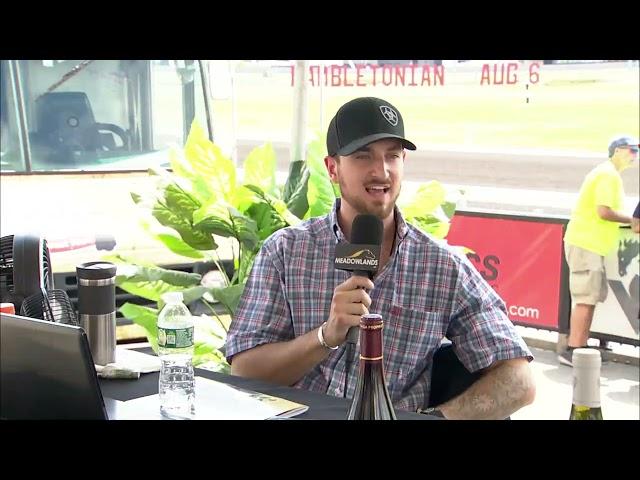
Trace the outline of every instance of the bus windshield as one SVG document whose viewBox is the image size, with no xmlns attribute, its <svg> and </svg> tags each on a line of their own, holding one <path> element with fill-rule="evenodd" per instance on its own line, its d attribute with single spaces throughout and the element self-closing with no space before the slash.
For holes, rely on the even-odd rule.
<svg viewBox="0 0 640 480">
<path fill-rule="evenodd" d="M 201 78 L 196 60 L 2 60 L 1 65 L 1 111 L 2 139 L 0 163 L 3 172 L 19 172 L 68 170 L 126 170 L 168 165 L 166 150 L 170 145 L 183 145 L 193 118 L 202 117 L 205 126 Z"/>
</svg>

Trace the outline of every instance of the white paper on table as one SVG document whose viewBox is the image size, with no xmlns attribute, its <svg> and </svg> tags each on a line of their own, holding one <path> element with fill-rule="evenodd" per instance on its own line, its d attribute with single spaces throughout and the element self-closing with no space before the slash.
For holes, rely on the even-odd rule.
<svg viewBox="0 0 640 480">
<path fill-rule="evenodd" d="M 196 376 L 195 414 L 191 419 L 200 420 L 262 420 L 272 418 L 291 418 L 308 410 L 308 406 L 277 397 L 241 389 L 202 377 Z M 159 395 L 155 394 L 131 400 L 124 402 L 123 409 L 119 410 L 119 418 L 128 419 L 157 419 L 162 418 L 160 412 Z"/>
<path fill-rule="evenodd" d="M 160 358 L 154 355 L 151 355 L 129 349 L 121 348 L 116 348 L 115 357 L 115 362 L 110 363 L 105 366 L 96 365 L 96 369 L 100 374 L 106 366 L 112 371 L 120 371 L 124 375 L 114 375 L 114 379 L 120 377 L 125 378 L 132 377 L 125 374 L 128 372 L 139 373 L 147 373 L 160 371 L 161 363 Z"/>
</svg>

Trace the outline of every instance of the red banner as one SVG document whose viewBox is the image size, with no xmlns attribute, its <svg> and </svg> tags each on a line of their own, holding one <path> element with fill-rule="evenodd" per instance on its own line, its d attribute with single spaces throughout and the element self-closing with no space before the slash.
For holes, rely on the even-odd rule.
<svg viewBox="0 0 640 480">
<path fill-rule="evenodd" d="M 447 239 L 450 245 L 463 246 L 474 251 L 467 256 L 483 277 L 505 301 L 510 319 L 520 325 L 558 328 L 560 305 L 560 287 L 561 281 L 563 225 L 558 223 L 545 223 L 538 220 L 493 218 L 467 215 L 463 213 L 455 213 Z"/>
</svg>

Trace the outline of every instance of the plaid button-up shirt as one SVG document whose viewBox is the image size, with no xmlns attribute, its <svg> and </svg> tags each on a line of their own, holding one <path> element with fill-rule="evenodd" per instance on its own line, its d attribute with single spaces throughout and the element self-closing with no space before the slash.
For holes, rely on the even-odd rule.
<svg viewBox="0 0 640 480">
<path fill-rule="evenodd" d="M 533 356 L 507 316 L 504 303 L 467 260 L 444 244 L 436 241 L 423 232 L 405 222 L 396 207 L 396 238 L 391 258 L 374 279 L 374 289 L 369 292 L 372 303 L 368 311 L 381 314 L 384 322 L 383 333 L 384 368 L 390 396 L 396 408 L 414 411 L 424 407 L 429 396 L 432 359 L 444 336 L 452 341 L 456 354 L 469 371 L 475 371 L 488 367 L 495 361 Z M 226 356 L 229 361 L 238 353 L 265 343 L 289 341 L 319 327 L 328 317 L 334 289 L 350 277 L 351 273 L 334 268 L 335 245 L 346 240 L 337 222 L 338 199 L 330 214 L 275 232 L 265 243 L 257 256 L 227 337 Z M 295 387 L 344 397 L 346 366 L 346 342 L 300 379 Z M 353 397 L 359 363 L 357 350 L 350 361 L 346 397 Z"/>
</svg>

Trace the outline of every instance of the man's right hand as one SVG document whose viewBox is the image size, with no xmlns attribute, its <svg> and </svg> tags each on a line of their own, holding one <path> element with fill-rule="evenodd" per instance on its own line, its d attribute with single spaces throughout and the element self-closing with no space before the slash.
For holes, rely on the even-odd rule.
<svg viewBox="0 0 640 480">
<path fill-rule="evenodd" d="M 374 288 L 374 284 L 369 278 L 362 276 L 353 276 L 335 288 L 332 300 L 329 317 L 323 333 L 326 343 L 331 346 L 340 345 L 345 341 L 349 328 L 359 325 L 361 316 L 369 313 L 368 309 L 371 304 L 371 300 L 367 292 Z"/>
</svg>

